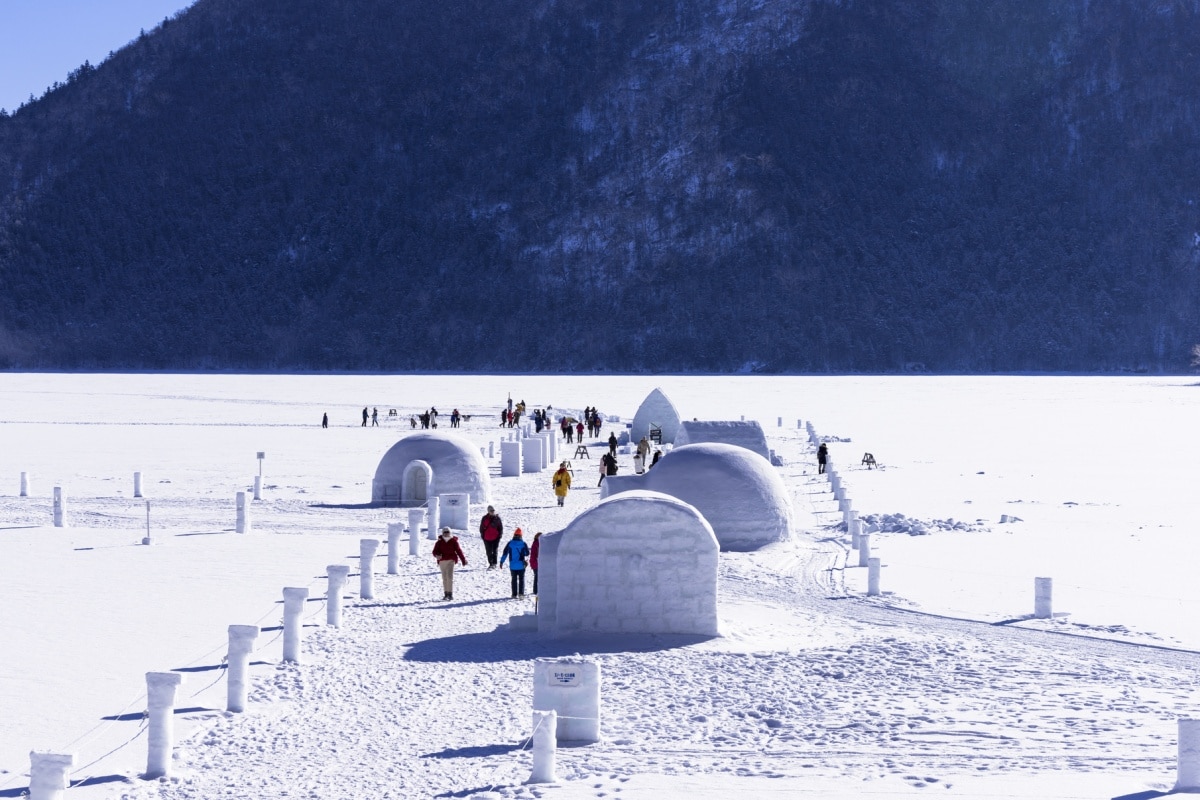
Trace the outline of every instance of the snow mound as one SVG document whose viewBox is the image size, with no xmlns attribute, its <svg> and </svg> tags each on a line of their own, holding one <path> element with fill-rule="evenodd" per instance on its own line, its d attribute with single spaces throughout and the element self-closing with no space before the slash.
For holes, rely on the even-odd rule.
<svg viewBox="0 0 1200 800">
<path fill-rule="evenodd" d="M 915 536 L 928 534 L 938 531 L 954 531 L 969 532 L 991 530 L 982 519 L 969 523 L 950 518 L 942 520 L 923 520 L 907 517 L 901 513 L 892 514 L 874 514 L 862 516 L 863 530 L 868 533 L 902 533 Z"/>
</svg>

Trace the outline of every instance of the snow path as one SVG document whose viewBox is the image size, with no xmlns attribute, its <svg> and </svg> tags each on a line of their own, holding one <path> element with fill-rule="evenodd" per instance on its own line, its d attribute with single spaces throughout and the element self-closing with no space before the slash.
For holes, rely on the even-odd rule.
<svg viewBox="0 0 1200 800">
<path fill-rule="evenodd" d="M 506 576 L 476 566 L 482 554 L 471 540 L 472 567 L 458 571 L 455 602 L 430 601 L 438 583 L 431 562 L 403 560 L 401 576 L 376 576 L 376 600 L 362 603 L 349 591 L 341 629 L 310 627 L 305 666 L 279 666 L 255 683 L 250 714 L 205 714 L 213 723 L 179 748 L 175 776 L 121 790 L 124 800 L 200 800 L 228 795 L 324 799 L 332 782 L 339 797 L 555 797 L 568 786 L 590 797 L 618 796 L 632 774 L 765 778 L 782 784 L 810 786 L 816 780 L 882 781 L 909 787 L 952 786 L 967 776 L 1039 775 L 1044 773 L 1171 775 L 1174 762 L 1169 740 L 1176 720 L 1194 710 L 1199 660 L 1194 654 L 911 614 L 845 594 L 839 584 L 845 548 L 821 531 L 755 553 L 722 555 L 721 581 L 724 638 L 705 641 L 665 637 L 548 641 L 503 627 L 509 615 L 532 604 L 500 597 Z M 558 750 L 558 776 L 564 787 L 522 785 L 532 764 L 526 745 L 533 658 L 576 654 L 594 654 L 602 665 L 604 706 L 625 711 L 604 716 L 602 744 Z"/>
</svg>

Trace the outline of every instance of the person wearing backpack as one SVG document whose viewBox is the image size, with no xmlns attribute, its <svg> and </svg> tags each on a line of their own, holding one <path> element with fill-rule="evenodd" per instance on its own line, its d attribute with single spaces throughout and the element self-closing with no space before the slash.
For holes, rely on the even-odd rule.
<svg viewBox="0 0 1200 800">
<path fill-rule="evenodd" d="M 488 562 L 488 570 L 496 569 L 499 546 L 503 533 L 503 523 L 501 517 L 495 511 L 493 507 L 489 505 L 486 513 L 482 518 L 479 525 L 479 530 L 483 541 Z"/>
<path fill-rule="evenodd" d="M 523 531 L 518 527 L 514 532 L 513 536 L 505 546 L 500 559 L 501 567 L 508 560 L 511 576 L 512 598 L 523 597 L 525 593 L 524 581 L 526 568 L 530 554 L 529 546 L 523 541 Z"/>
<path fill-rule="evenodd" d="M 560 466 L 553 476 L 552 483 L 558 506 L 563 506 L 566 496 L 570 489 L 571 483 L 571 474 L 567 467 L 566 462 L 561 462 Z"/>
</svg>

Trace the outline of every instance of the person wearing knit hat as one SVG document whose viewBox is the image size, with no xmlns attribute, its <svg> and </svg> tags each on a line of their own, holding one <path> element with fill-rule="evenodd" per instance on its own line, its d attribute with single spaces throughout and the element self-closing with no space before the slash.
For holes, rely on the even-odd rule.
<svg viewBox="0 0 1200 800">
<path fill-rule="evenodd" d="M 467 562 L 457 538 L 453 536 L 449 527 L 444 527 L 433 548 L 432 554 L 437 560 L 442 579 L 444 594 L 444 600 L 453 600 L 453 575 L 455 564 L 460 561 L 463 566 L 467 566 Z"/>
<path fill-rule="evenodd" d="M 525 572 L 530 552 L 528 545 L 523 540 L 523 531 L 519 528 L 515 528 L 512 537 L 504 548 L 500 560 L 501 568 L 508 560 L 511 576 L 512 598 L 524 597 L 525 592 Z"/>
</svg>

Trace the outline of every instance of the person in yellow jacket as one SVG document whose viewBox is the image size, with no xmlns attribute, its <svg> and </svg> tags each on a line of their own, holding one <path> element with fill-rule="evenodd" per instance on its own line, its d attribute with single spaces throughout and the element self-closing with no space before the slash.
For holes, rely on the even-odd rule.
<svg viewBox="0 0 1200 800">
<path fill-rule="evenodd" d="M 562 462 L 552 478 L 552 484 L 559 506 L 563 506 L 567 494 L 571 485 L 571 474 L 567 467 L 566 462 Z"/>
</svg>

